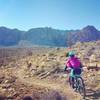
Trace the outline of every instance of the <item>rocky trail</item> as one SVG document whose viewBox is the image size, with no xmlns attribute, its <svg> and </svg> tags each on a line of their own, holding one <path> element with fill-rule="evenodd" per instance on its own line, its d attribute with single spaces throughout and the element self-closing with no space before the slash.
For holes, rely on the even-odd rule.
<svg viewBox="0 0 100 100">
<path fill-rule="evenodd" d="M 62 82 L 61 84 L 56 82 L 51 81 L 53 80 L 49 81 L 45 79 L 43 80 L 36 78 L 38 77 L 27 77 L 26 78 L 25 73 L 23 69 L 24 68 L 17 70 L 16 74 L 19 80 L 23 83 L 27 85 L 32 85 L 38 87 L 46 88 L 49 93 L 49 90 L 56 91 L 58 94 L 59 92 L 59 95 L 61 99 L 57 99 L 60 100 L 83 100 L 79 93 L 74 92 L 72 89 L 73 88 L 70 88 L 68 83 Z M 87 88 L 87 98 L 86 96 L 85 100 L 89 100 L 93 98 L 95 99 L 93 100 L 99 100 L 100 98 L 98 97 L 97 97 L 99 93 L 100 92 L 96 92 L 89 88 L 90 87 L 85 87 Z M 93 96 L 94 93 L 94 98 Z M 49 100 L 48 98 L 47 100 Z"/>
<path fill-rule="evenodd" d="M 3 89 L 5 89 L 5 88 L 9 90 L 13 90 L 11 89 L 16 88 L 16 91 L 12 92 L 14 93 L 13 95 L 9 95 L 8 97 L 7 92 L 4 94 L 6 94 L 8 99 L 1 99 L 1 98 L 0 96 L 0 100 L 23 100 L 22 98 L 26 96 L 34 97 L 33 98 L 33 100 L 83 100 L 81 96 L 80 97 L 79 93 L 74 92 L 69 86 L 69 85 L 64 82 L 60 83 L 61 82 L 56 83 L 58 82 L 50 80 L 49 81 L 46 79 L 39 79 L 36 77 L 31 77 L 27 75 L 25 69 L 23 68 L 9 68 L 1 71 L 0 69 L 1 74 L 0 75 L 5 72 L 5 73 L 7 77 L 5 81 L 6 85 L 3 85 Z M 100 100 L 100 90 L 96 91 L 88 87 L 86 87 L 87 89 L 87 96 L 85 100 Z M 1 76 L 0 79 L 1 81 Z M 0 93 L 1 95 L 1 91 Z M 39 96 L 40 95 L 42 96 Z"/>
<path fill-rule="evenodd" d="M 23 69 L 19 69 L 19 71 L 18 69 L 16 73 L 14 73 L 22 83 L 28 85 L 26 86 L 31 86 L 29 85 L 33 86 L 32 85 L 37 87 L 41 87 L 45 89 L 46 88 L 49 93 L 49 90 L 55 91 L 60 94 L 59 95 L 59 97 L 60 95 L 59 100 L 63 100 L 63 99 L 66 100 L 74 100 L 72 99 L 77 100 L 81 100 L 82 98 L 79 94 L 74 92 L 68 85 L 68 84 L 61 83 L 61 84 L 53 82 L 52 83 L 52 79 L 51 81 L 45 80 L 40 80 L 34 77 L 26 77 L 24 73 L 25 73 Z M 61 97 L 62 99 L 60 99 Z M 49 100 L 48 98 L 47 100 Z M 56 98 L 55 100 L 57 100 Z M 63 97 L 65 98 L 62 98 Z"/>
<path fill-rule="evenodd" d="M 34 87 L 41 88 L 43 89 L 41 90 L 45 90 L 45 94 L 47 97 L 44 97 L 44 94 L 43 97 L 41 97 L 40 100 L 52 100 L 50 99 L 55 100 L 83 100 L 82 96 L 80 96 L 80 94 L 73 91 L 72 88 L 70 88 L 68 83 L 62 82 L 61 84 L 51 80 L 48 81 L 47 79 L 39 79 L 36 77 L 31 77 L 26 74 L 24 73 L 26 73 L 24 68 L 19 68 L 15 69 L 12 69 L 12 72 L 13 76 L 16 76 L 19 82 L 20 82 L 28 87 L 29 86 L 33 86 L 33 93 L 29 93 L 29 96 L 33 96 L 31 95 L 34 94 Z M 87 89 L 87 98 L 86 96 L 85 100 L 100 100 L 100 98 L 99 98 L 100 96 L 99 96 L 98 96 L 100 92 L 98 91 L 96 92 L 91 89 L 92 88 L 86 87 Z M 35 91 L 39 92 L 38 90 Z M 39 100 L 39 99 L 35 99 L 38 100 Z M 34 98 L 33 100 L 35 100 Z M 48 93 L 48 96 L 47 95 Z"/>
</svg>

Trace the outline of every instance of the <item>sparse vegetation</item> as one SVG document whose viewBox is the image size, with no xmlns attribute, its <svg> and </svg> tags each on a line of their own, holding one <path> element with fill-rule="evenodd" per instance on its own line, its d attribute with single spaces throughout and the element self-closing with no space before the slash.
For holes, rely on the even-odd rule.
<svg viewBox="0 0 100 100">
<path fill-rule="evenodd" d="M 66 56 L 64 55 L 71 49 L 67 48 L 58 48 L 60 49 L 55 48 L 51 48 L 47 47 L 48 48 L 38 47 L 35 47 L 31 48 L 6 48 L 0 49 L 0 57 L 4 59 L 2 60 L 0 60 L 0 62 L 4 61 L 1 64 L 0 73 L 0 93 L 2 97 L 13 99 L 20 100 L 26 96 L 30 96 L 35 99 L 38 100 L 49 100 L 50 97 L 54 98 L 53 100 L 57 100 L 56 98 L 61 98 L 61 100 L 66 100 L 67 97 L 68 99 L 69 100 L 76 100 L 73 98 L 77 98 L 77 100 L 80 100 L 81 97 L 76 93 L 71 90 L 69 86 L 65 84 L 66 78 L 63 77 L 63 69 L 65 65 Z M 92 70 L 93 69 L 95 69 L 95 65 L 100 69 L 100 47 L 98 44 L 100 43 L 98 40 L 97 42 L 79 43 L 75 45 L 74 45 L 70 48 L 73 49 L 79 57 L 81 60 L 84 66 L 87 67 L 87 70 L 85 72 L 84 70 L 83 78 L 84 78 L 87 90 L 87 95 L 90 95 L 89 93 L 91 90 L 92 94 L 95 94 L 100 93 L 99 90 L 100 84 L 100 70 Z M 100 96 L 97 97 L 97 95 L 91 95 L 92 96 L 87 96 L 88 99 L 90 99 L 94 97 L 98 98 L 98 100 L 100 99 Z M 91 53 L 91 54 L 88 53 L 92 52 Z M 92 69 L 90 70 L 88 70 L 88 69 Z M 9 59 L 6 58 L 8 57 Z"/>
</svg>

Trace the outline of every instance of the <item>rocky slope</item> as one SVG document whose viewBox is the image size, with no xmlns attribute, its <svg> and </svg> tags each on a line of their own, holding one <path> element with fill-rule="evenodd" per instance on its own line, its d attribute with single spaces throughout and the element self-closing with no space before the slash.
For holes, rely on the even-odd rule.
<svg viewBox="0 0 100 100">
<path fill-rule="evenodd" d="M 87 25 L 89 26 L 87 26 L 80 30 L 75 31 L 68 33 L 67 42 L 67 43 L 69 46 L 76 43 L 77 42 L 87 42 L 91 41 L 89 42 L 94 41 L 100 40 L 100 31 L 99 31 L 93 26 Z"/>
</svg>

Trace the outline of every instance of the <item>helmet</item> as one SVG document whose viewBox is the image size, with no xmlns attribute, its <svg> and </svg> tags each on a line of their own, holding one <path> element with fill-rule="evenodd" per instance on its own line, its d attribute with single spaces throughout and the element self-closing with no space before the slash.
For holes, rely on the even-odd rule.
<svg viewBox="0 0 100 100">
<path fill-rule="evenodd" d="M 71 57 L 75 55 L 74 51 L 70 51 L 68 54 L 69 57 Z"/>
</svg>

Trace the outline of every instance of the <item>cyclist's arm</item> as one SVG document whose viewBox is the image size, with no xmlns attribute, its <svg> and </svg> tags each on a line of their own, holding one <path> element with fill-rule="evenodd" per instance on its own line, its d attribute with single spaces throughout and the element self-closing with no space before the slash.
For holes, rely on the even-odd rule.
<svg viewBox="0 0 100 100">
<path fill-rule="evenodd" d="M 65 65 L 64 71 L 66 71 L 68 67 L 66 66 Z"/>
</svg>

